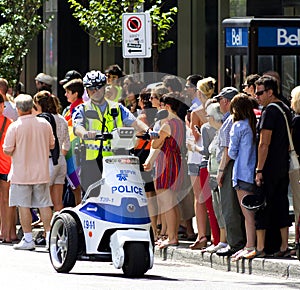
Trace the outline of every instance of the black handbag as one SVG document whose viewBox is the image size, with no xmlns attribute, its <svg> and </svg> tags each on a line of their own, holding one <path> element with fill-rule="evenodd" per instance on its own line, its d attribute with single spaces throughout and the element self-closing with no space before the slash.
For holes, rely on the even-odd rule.
<svg viewBox="0 0 300 290">
<path fill-rule="evenodd" d="M 254 194 L 244 196 L 241 202 L 242 206 L 249 210 L 251 210 L 258 211 L 256 210 L 263 209 L 266 205 L 266 197 L 263 189 L 263 185 L 260 186 L 254 185 Z"/>
<path fill-rule="evenodd" d="M 63 203 L 64 207 L 74 207 L 76 206 L 74 193 L 73 192 L 70 186 L 68 185 L 63 195 Z"/>
</svg>

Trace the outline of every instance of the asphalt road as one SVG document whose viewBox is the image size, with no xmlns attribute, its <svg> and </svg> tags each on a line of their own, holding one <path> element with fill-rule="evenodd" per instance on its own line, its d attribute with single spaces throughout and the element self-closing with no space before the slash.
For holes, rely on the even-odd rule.
<svg viewBox="0 0 300 290">
<path fill-rule="evenodd" d="M 129 279 L 124 277 L 121 270 L 115 269 L 111 263 L 89 262 L 77 261 L 71 272 L 67 274 L 60 274 L 55 271 L 52 266 L 49 258 L 49 254 L 42 248 L 37 248 L 36 251 L 17 251 L 8 245 L 0 245 L 0 252 L 1 262 L 0 264 L 1 290 L 5 284 L 7 289 L 13 290 L 18 289 L 44 290 L 51 289 L 61 290 L 90 289 L 215 289 L 300 289 L 300 281 L 288 279 L 248 275 L 231 272 L 222 271 L 190 264 L 177 263 L 166 261 L 156 258 L 153 269 L 149 270 L 143 278 L 137 279 Z"/>
</svg>

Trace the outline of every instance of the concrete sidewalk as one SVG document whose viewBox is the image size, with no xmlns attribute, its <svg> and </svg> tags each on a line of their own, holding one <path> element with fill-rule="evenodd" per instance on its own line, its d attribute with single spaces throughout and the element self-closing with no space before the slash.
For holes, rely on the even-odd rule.
<svg viewBox="0 0 300 290">
<path fill-rule="evenodd" d="M 243 259 L 236 262 L 231 261 L 230 257 L 220 257 L 216 254 L 204 253 L 198 250 L 193 250 L 189 249 L 190 242 L 180 241 L 180 245 L 177 247 L 169 247 L 163 250 L 155 249 L 155 258 L 172 262 L 178 262 L 195 264 L 197 265 L 210 267 L 218 270 L 229 271 L 245 274 L 253 274 L 264 275 L 296 279 L 300 279 L 300 262 L 295 255 L 290 258 L 274 258 L 270 257 L 262 258 L 257 258 L 249 260 Z"/>
<path fill-rule="evenodd" d="M 210 267 L 214 269 L 226 271 L 232 271 L 243 274 L 253 274 L 279 277 L 296 279 L 300 279 L 300 262 L 295 255 L 289 258 L 276 258 L 272 257 L 249 259 L 244 259 L 234 262 L 231 261 L 230 257 L 221 257 L 217 255 L 204 252 L 204 253 L 199 250 L 190 250 L 189 245 L 193 242 L 188 242 L 180 239 L 178 247 L 169 247 L 162 250 L 155 248 L 155 258 L 172 262 L 179 262 L 195 264 L 197 265 Z M 289 229 L 289 243 L 293 244 L 295 240 L 295 229 L 294 224 Z"/>
</svg>

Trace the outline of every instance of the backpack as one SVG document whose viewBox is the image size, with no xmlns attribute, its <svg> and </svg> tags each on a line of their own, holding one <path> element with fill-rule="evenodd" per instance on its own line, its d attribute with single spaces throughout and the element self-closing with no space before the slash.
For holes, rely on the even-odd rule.
<svg viewBox="0 0 300 290">
<path fill-rule="evenodd" d="M 36 116 L 41 117 L 47 120 L 51 125 L 54 137 L 55 137 L 55 148 L 50 150 L 53 163 L 53 165 L 57 165 L 60 154 L 59 142 L 58 141 L 56 129 L 56 123 L 54 118 L 52 114 L 44 112 Z"/>
</svg>

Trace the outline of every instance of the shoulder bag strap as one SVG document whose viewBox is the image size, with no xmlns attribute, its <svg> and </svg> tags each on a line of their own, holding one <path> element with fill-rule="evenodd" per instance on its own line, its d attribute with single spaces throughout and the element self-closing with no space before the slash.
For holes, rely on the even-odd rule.
<svg viewBox="0 0 300 290">
<path fill-rule="evenodd" d="M 5 127 L 7 120 L 7 119 L 4 115 L 4 119 L 0 133 L 0 140 L 1 140 Z"/>
<path fill-rule="evenodd" d="M 294 147 L 291 135 L 289 126 L 288 121 L 286 115 L 286 114 L 282 108 L 278 105 L 275 103 L 271 103 L 267 106 L 274 106 L 278 108 L 280 110 L 284 117 L 285 118 L 286 124 L 288 135 L 290 146 L 290 151 L 294 151 Z"/>
</svg>

